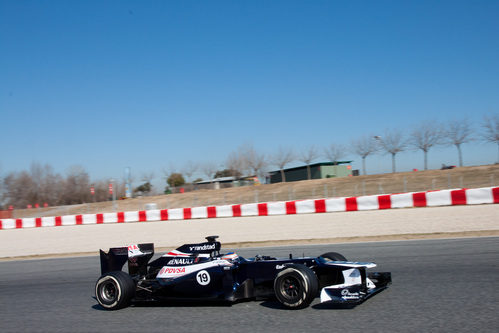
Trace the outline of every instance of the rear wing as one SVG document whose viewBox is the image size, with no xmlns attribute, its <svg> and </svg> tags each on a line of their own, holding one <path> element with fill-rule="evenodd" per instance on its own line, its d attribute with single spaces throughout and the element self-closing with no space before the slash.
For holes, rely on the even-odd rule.
<svg viewBox="0 0 499 333">
<path fill-rule="evenodd" d="M 185 244 L 178 248 L 176 250 L 183 253 L 190 254 L 209 254 L 213 256 L 219 254 L 221 247 L 221 243 L 216 241 L 211 241 L 213 242 L 208 242 L 192 244 Z"/>
<path fill-rule="evenodd" d="M 100 251 L 101 275 L 111 271 L 121 271 L 125 263 L 128 261 L 128 270 L 130 275 L 145 275 L 147 272 L 147 264 L 154 254 L 154 243 L 146 243 L 142 244 L 137 244 L 126 247 L 120 247 L 110 248 L 108 253 L 101 250 Z"/>
</svg>

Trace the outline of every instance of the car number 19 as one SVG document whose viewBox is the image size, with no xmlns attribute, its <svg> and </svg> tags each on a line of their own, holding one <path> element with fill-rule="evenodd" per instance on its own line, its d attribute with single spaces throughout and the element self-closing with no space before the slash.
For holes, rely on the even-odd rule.
<svg viewBox="0 0 499 333">
<path fill-rule="evenodd" d="M 203 271 L 199 271 L 196 276 L 197 282 L 201 285 L 208 285 L 210 282 L 210 277 L 209 273 L 205 270 L 201 270 Z"/>
</svg>

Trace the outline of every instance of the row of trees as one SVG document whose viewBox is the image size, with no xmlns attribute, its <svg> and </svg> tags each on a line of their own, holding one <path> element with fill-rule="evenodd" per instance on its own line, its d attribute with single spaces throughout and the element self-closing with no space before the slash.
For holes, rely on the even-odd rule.
<svg viewBox="0 0 499 333">
<path fill-rule="evenodd" d="M 379 152 L 391 155 L 392 159 L 392 172 L 396 172 L 396 163 L 395 159 L 397 154 L 406 150 L 422 150 L 424 157 L 424 169 L 428 170 L 428 153 L 430 149 L 438 145 L 447 146 L 455 146 L 458 154 L 459 166 L 463 166 L 462 145 L 468 143 L 475 141 L 482 141 L 490 143 L 495 143 L 498 147 L 498 157 L 497 161 L 499 164 L 499 116 L 495 115 L 496 116 L 484 118 L 482 125 L 482 131 L 475 132 L 471 124 L 467 119 L 457 120 L 453 120 L 444 125 L 428 121 L 417 125 L 406 137 L 400 129 L 386 130 L 383 136 L 373 136 L 375 143 L 370 137 L 366 137 L 353 143 L 354 152 L 362 157 L 363 163 L 363 172 L 366 173 L 365 164 L 365 158 L 371 154 Z"/>
<path fill-rule="evenodd" d="M 366 174 L 366 161 L 367 157 L 377 153 L 391 155 L 392 165 L 392 172 L 396 172 L 396 155 L 404 151 L 422 151 L 424 156 L 424 169 L 428 170 L 428 152 L 436 146 L 455 146 L 458 152 L 459 166 L 463 166 L 462 145 L 475 141 L 482 141 L 498 145 L 498 163 L 499 161 L 499 115 L 485 117 L 480 130 L 473 130 L 472 124 L 466 119 L 450 121 L 446 124 L 439 124 L 433 121 L 422 122 L 407 133 L 399 129 L 386 130 L 382 135 L 366 135 L 351 142 L 349 146 L 338 143 L 331 144 L 322 150 L 313 145 L 298 153 L 291 148 L 280 147 L 274 154 L 267 156 L 256 151 L 252 145 L 244 145 L 229 154 L 225 163 L 225 170 L 217 170 L 216 164 L 212 163 L 197 164 L 189 161 L 180 173 L 176 168 L 174 172 L 164 171 L 170 186 L 181 186 L 185 181 L 183 175 L 189 179 L 196 171 L 200 171 L 209 179 L 223 175 L 227 176 L 254 175 L 261 177 L 269 167 L 275 167 L 280 170 L 283 181 L 285 181 L 285 175 L 283 170 L 293 162 L 298 161 L 303 163 L 307 166 L 308 178 L 311 179 L 310 164 L 316 160 L 322 157 L 334 163 L 343 159 L 349 154 L 354 154 L 360 156 L 362 160 L 362 173 Z M 176 180 L 182 178 L 182 184 L 171 182 L 172 174 Z"/>
<path fill-rule="evenodd" d="M 17 208 L 24 208 L 30 205 L 38 204 L 41 206 L 45 204 L 50 206 L 69 205 L 97 201 L 104 201 L 109 199 L 109 181 L 105 180 L 91 182 L 89 175 L 83 167 L 79 166 L 71 166 L 64 176 L 54 172 L 52 167 L 48 164 L 44 165 L 37 163 L 32 163 L 28 171 L 12 172 L 5 176 L 0 185 L 0 209 L 2 205 L 7 207 L 11 205 Z M 114 189 L 119 197 L 124 194 L 124 183 L 114 184 Z M 90 188 L 94 188 L 94 194 L 91 193 Z"/>
</svg>

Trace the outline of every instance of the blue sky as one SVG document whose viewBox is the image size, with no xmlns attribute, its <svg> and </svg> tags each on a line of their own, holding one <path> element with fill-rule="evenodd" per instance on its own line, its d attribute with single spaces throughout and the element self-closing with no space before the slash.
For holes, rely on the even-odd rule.
<svg viewBox="0 0 499 333">
<path fill-rule="evenodd" d="M 249 142 L 259 151 L 271 154 L 281 146 L 288 146 L 300 151 L 313 144 L 322 149 L 331 143 L 347 144 L 363 135 L 381 135 L 385 129 L 398 128 L 408 133 L 414 125 L 424 120 L 445 121 L 467 118 L 479 129 L 484 116 L 499 113 L 499 1 L 81 1 L 0 1 L 0 110 L 2 146 L 1 173 L 27 169 L 32 161 L 51 164 L 57 172 L 63 173 L 72 165 L 83 165 L 94 179 L 121 177 L 128 165 L 137 179 L 143 172 L 154 172 L 159 183 L 163 168 L 173 165 L 180 167 L 190 160 L 202 163 L 210 161 L 222 166 L 228 153 Z M 497 147 L 476 142 L 463 147 L 465 165 L 489 164 L 496 161 Z M 455 148 L 440 147 L 429 151 L 429 168 L 439 168 L 442 163 L 457 164 Z M 423 153 L 408 151 L 397 156 L 398 170 L 423 169 Z M 388 156 L 374 156 L 367 159 L 368 172 L 390 172 L 391 166 Z M 347 153 L 356 168 L 361 168 L 360 157 Z"/>
</svg>

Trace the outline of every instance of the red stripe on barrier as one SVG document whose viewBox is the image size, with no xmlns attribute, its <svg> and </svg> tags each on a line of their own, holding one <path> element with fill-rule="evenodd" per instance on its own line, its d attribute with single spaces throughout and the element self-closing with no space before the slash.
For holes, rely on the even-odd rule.
<svg viewBox="0 0 499 333">
<path fill-rule="evenodd" d="M 191 208 L 184 208 L 183 211 L 184 219 L 191 219 L 192 215 L 192 213 Z"/>
<path fill-rule="evenodd" d="M 124 223 L 125 221 L 125 219 L 124 212 L 118 212 L 117 215 L 117 223 Z"/>
<path fill-rule="evenodd" d="M 391 207 L 391 196 L 389 195 L 379 195 L 378 198 L 379 209 L 390 209 Z"/>
<path fill-rule="evenodd" d="M 166 209 L 164 209 L 160 211 L 161 216 L 161 220 L 163 221 L 168 220 L 169 216 L 168 215 L 168 210 Z"/>
<path fill-rule="evenodd" d="M 296 202 L 294 201 L 289 201 L 291 202 L 286 202 L 286 214 L 296 214 Z"/>
<path fill-rule="evenodd" d="M 268 212 L 267 203 L 262 203 L 258 204 L 258 215 L 261 216 L 267 216 L 268 214 Z"/>
<path fill-rule="evenodd" d="M 211 207 L 207 207 L 207 217 L 210 218 L 215 218 L 217 214 L 216 211 L 216 207 L 214 206 L 209 206 Z"/>
<path fill-rule="evenodd" d="M 146 211 L 140 211 L 138 212 L 139 218 L 139 222 L 143 222 L 147 221 Z"/>
<path fill-rule="evenodd" d="M 499 203 L 499 187 L 494 187 L 496 188 L 492 188 L 493 202 L 495 203 Z"/>
<path fill-rule="evenodd" d="M 346 211 L 357 211 L 358 209 L 357 202 L 357 198 L 355 197 L 345 198 L 346 207 Z"/>
<path fill-rule="evenodd" d="M 465 190 L 453 190 L 455 191 L 451 191 L 451 195 L 452 205 L 466 205 L 467 203 L 466 195 Z"/>
<path fill-rule="evenodd" d="M 326 211 L 326 206 L 325 199 L 319 199 L 314 201 L 315 207 L 315 212 L 318 213 L 325 213 Z"/>
<path fill-rule="evenodd" d="M 4 229 L 3 228 L 3 224 L 1 219 L 0 221 L 0 230 Z"/>
<path fill-rule="evenodd" d="M 96 214 L 96 223 L 98 224 L 102 224 L 104 223 L 104 219 L 103 214 Z"/>
<path fill-rule="evenodd" d="M 23 226 L 22 219 L 16 219 L 16 228 L 22 228 Z"/>
<path fill-rule="evenodd" d="M 62 220 L 61 216 L 57 216 L 56 218 L 55 216 L 55 226 L 62 226 Z"/>
<path fill-rule="evenodd" d="M 413 193 L 413 203 L 414 207 L 427 207 L 426 194 L 425 192 L 420 192 L 418 193 Z"/>
<path fill-rule="evenodd" d="M 82 215 L 76 215 L 75 217 L 76 221 L 76 225 L 81 225 L 82 223 Z"/>
<path fill-rule="evenodd" d="M 37 218 L 36 217 L 35 222 L 36 227 L 42 227 L 42 220 L 41 218 Z"/>
<path fill-rule="evenodd" d="M 233 205 L 232 208 L 233 213 L 233 217 L 241 217 L 241 205 Z"/>
</svg>

